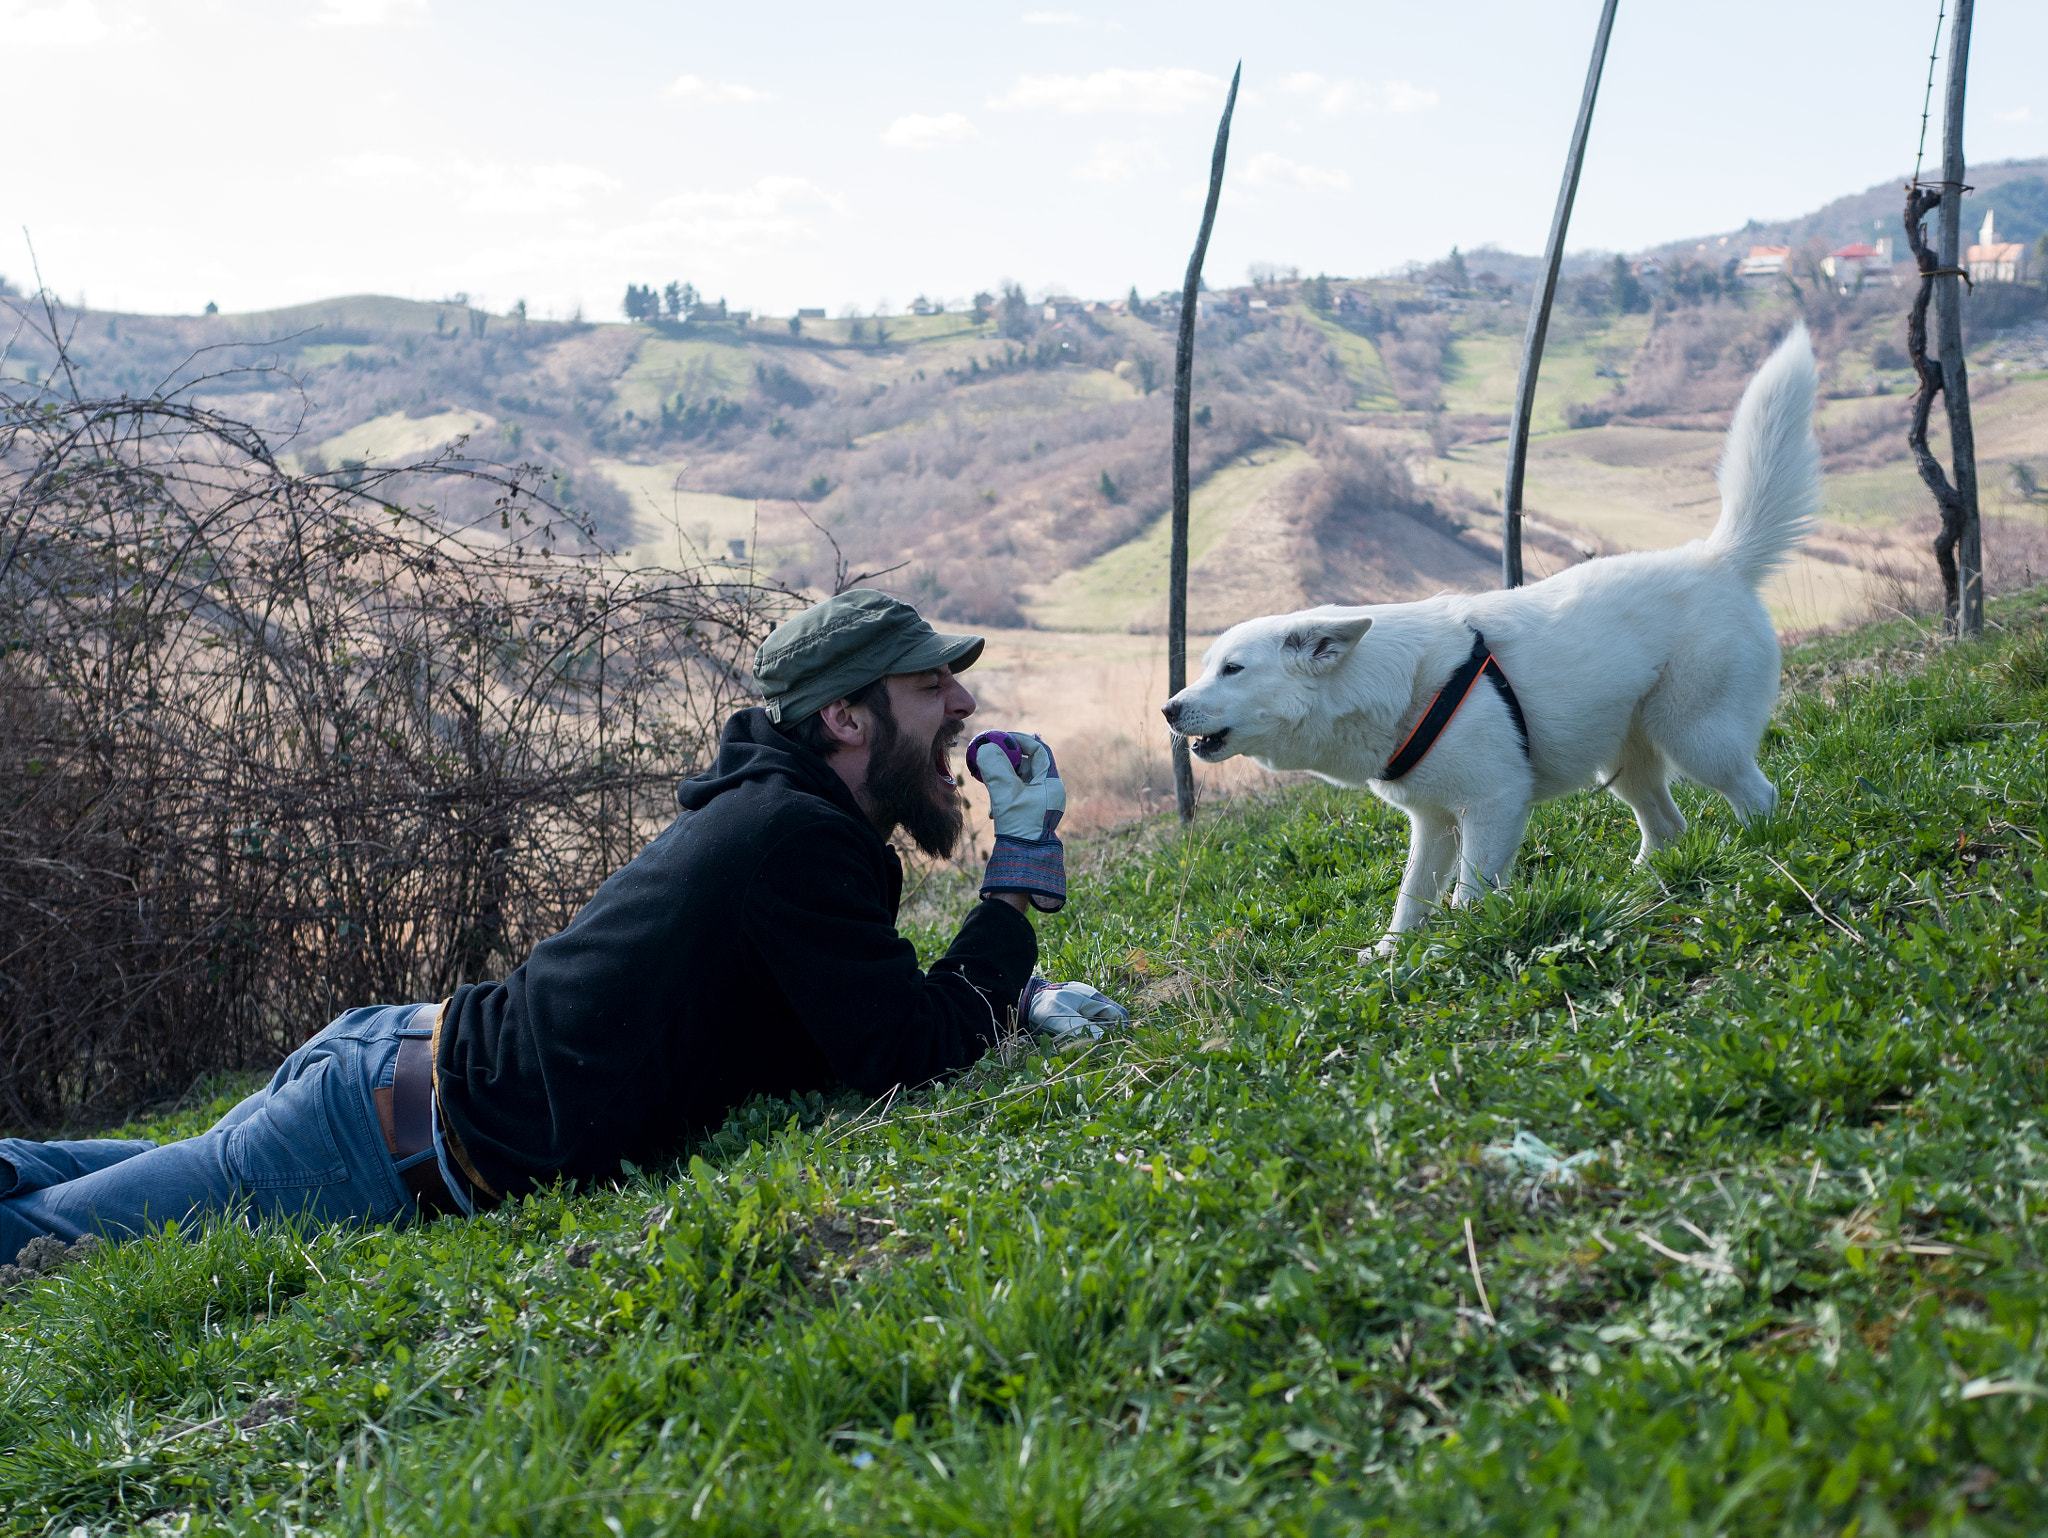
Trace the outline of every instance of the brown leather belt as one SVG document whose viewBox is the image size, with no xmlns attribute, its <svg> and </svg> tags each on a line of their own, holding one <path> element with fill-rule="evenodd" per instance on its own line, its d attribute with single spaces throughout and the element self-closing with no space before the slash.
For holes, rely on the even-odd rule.
<svg viewBox="0 0 2048 1538">
<path fill-rule="evenodd" d="M 394 1160 L 401 1162 L 433 1147 L 433 1050 L 427 1036 L 401 1037 L 391 1086 L 372 1091 L 385 1142 Z M 448 1188 L 436 1157 L 423 1159 L 400 1172 L 401 1178 L 415 1199 L 420 1218 L 462 1214 L 463 1210 Z"/>
</svg>

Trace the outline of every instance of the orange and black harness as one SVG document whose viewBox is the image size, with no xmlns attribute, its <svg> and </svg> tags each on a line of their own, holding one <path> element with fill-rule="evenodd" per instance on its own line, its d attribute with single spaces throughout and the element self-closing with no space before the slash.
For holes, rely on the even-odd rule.
<svg viewBox="0 0 2048 1538">
<path fill-rule="evenodd" d="M 1379 777 L 1383 781 L 1397 781 L 1407 774 L 1426 756 L 1455 715 L 1483 673 L 1491 678 L 1512 718 L 1526 760 L 1531 752 L 1525 716 L 1513 689 L 1482 635 L 1474 626 L 1473 630 L 1474 642 L 1469 656 L 1440 690 L 1405 741 L 1398 748 Z"/>
</svg>

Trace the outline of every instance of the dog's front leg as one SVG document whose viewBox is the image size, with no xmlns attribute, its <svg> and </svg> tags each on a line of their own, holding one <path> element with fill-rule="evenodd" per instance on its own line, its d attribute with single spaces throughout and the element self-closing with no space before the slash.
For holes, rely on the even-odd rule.
<svg viewBox="0 0 2048 1538">
<path fill-rule="evenodd" d="M 1450 816 L 1433 811 L 1407 810 L 1411 825 L 1409 857 L 1388 931 L 1376 948 L 1377 955 L 1391 955 L 1397 944 L 1399 936 L 1421 925 L 1440 903 L 1457 858 L 1459 843 L 1458 825 Z"/>
<path fill-rule="evenodd" d="M 1506 873 L 1523 838 L 1530 807 L 1527 799 L 1516 798 L 1467 807 L 1458 823 L 1461 854 L 1454 905 L 1463 906 L 1498 886 Z"/>
</svg>

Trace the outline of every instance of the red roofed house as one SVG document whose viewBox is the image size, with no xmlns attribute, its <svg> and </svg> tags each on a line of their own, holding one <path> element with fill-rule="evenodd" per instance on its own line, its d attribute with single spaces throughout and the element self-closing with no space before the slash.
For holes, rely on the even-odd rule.
<svg viewBox="0 0 2048 1538">
<path fill-rule="evenodd" d="M 1831 253 L 1822 263 L 1823 270 L 1842 292 L 1852 291 L 1867 281 L 1891 278 L 1891 241 L 1887 237 L 1874 246 L 1856 241 Z"/>
<path fill-rule="evenodd" d="M 1751 246 L 1748 254 L 1739 265 L 1737 275 L 1745 287 L 1768 286 L 1789 273 L 1791 248 L 1787 246 Z"/>
</svg>

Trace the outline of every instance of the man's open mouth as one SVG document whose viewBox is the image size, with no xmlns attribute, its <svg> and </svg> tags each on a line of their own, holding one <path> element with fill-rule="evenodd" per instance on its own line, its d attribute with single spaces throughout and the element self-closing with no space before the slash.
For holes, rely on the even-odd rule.
<svg viewBox="0 0 2048 1538">
<path fill-rule="evenodd" d="M 933 765 L 935 774 L 941 783 L 950 789 L 958 790 L 958 778 L 951 772 L 949 755 L 952 744 L 957 738 L 957 732 L 954 738 L 935 740 L 933 752 Z"/>
<path fill-rule="evenodd" d="M 1210 758 L 1221 752 L 1230 736 L 1230 728 L 1225 728 L 1216 732 L 1197 736 L 1193 740 L 1193 749 L 1196 755 L 1205 759 Z"/>
</svg>

